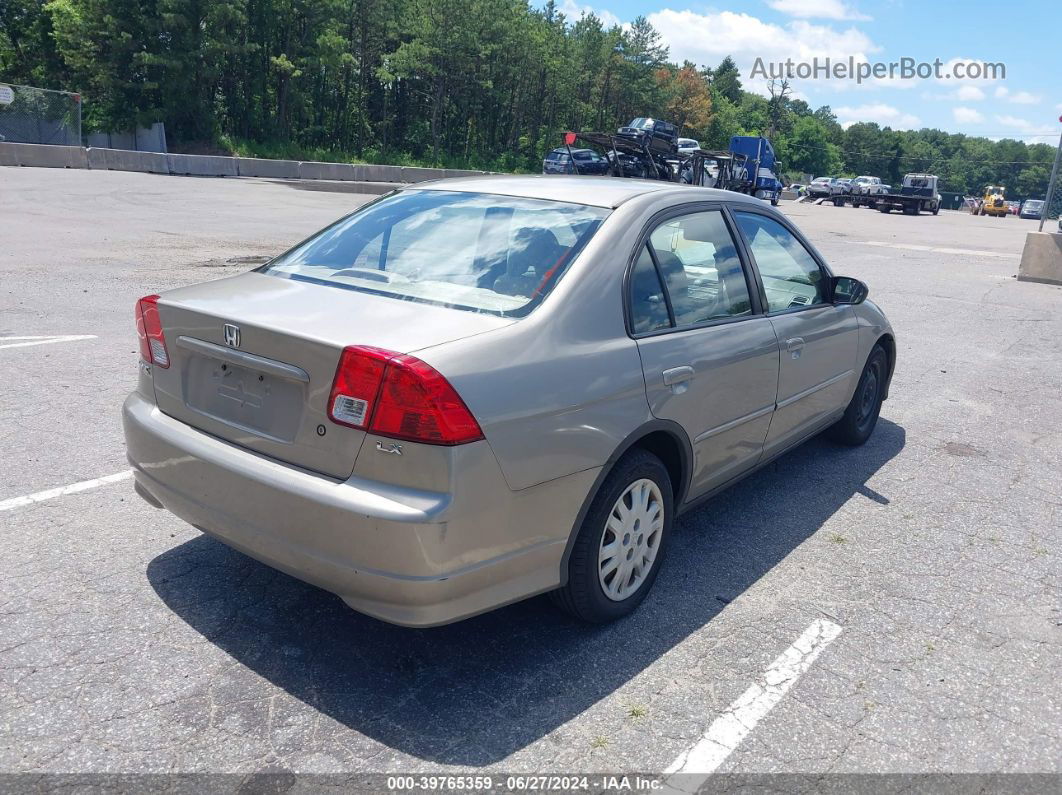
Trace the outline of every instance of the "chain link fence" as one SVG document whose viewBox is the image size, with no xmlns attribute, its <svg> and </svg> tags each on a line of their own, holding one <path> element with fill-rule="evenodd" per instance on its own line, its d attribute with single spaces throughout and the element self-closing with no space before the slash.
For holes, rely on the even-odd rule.
<svg viewBox="0 0 1062 795">
<path fill-rule="evenodd" d="M 0 142 L 27 143 L 78 146 L 82 145 L 81 128 L 81 98 L 79 94 L 18 85 L 0 84 Z"/>
</svg>

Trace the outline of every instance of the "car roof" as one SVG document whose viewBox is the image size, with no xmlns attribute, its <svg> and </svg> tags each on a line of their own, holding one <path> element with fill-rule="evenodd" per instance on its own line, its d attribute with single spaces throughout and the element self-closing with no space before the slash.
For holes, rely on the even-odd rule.
<svg viewBox="0 0 1062 795">
<path fill-rule="evenodd" d="M 516 175 L 486 175 L 482 176 L 454 178 L 409 184 L 403 190 L 444 190 L 464 192 L 478 192 L 517 197 L 557 201 L 609 208 L 614 208 L 637 196 L 664 191 L 687 194 L 690 201 L 741 201 L 760 204 L 760 200 L 735 192 L 653 180 L 627 179 L 604 176 Z"/>
</svg>

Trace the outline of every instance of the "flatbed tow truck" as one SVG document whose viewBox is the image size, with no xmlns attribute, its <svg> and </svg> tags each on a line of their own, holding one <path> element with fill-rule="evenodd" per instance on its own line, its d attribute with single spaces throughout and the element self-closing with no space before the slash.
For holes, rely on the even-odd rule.
<svg viewBox="0 0 1062 795">
<path fill-rule="evenodd" d="M 898 191 L 892 190 L 885 194 L 877 197 L 877 206 L 880 212 L 887 213 L 894 209 L 900 210 L 905 214 L 919 215 L 922 210 L 938 215 L 941 204 L 941 198 L 937 191 L 938 176 L 926 174 L 906 174 L 903 179 L 902 185 Z"/>
</svg>

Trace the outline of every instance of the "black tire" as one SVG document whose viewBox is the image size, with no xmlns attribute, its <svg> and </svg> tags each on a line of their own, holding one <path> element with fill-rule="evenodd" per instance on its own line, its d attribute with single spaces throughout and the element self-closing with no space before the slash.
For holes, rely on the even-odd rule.
<svg viewBox="0 0 1062 795">
<path fill-rule="evenodd" d="M 854 394 L 842 418 L 828 430 L 829 438 L 838 443 L 851 446 L 859 446 L 866 442 L 873 432 L 879 415 L 888 373 L 888 355 L 880 345 L 875 345 L 869 356 Z"/>
<path fill-rule="evenodd" d="M 832 201 L 836 207 L 843 207 L 845 203 L 845 202 L 844 198 L 836 198 Z"/>
<path fill-rule="evenodd" d="M 891 212 L 891 206 L 886 204 L 880 204 L 878 208 L 881 213 L 887 214 Z"/>
<path fill-rule="evenodd" d="M 937 204 L 933 206 L 932 213 L 934 216 L 938 215 L 940 207 L 940 206 L 941 205 Z"/>
<path fill-rule="evenodd" d="M 579 530 L 569 558 L 567 585 L 549 594 L 556 605 L 581 620 L 594 623 L 606 623 L 630 614 L 643 601 L 656 579 L 665 556 L 674 511 L 672 485 L 666 468 L 655 455 L 637 448 L 624 455 L 608 475 L 595 496 Z M 653 481 L 659 490 L 663 502 L 664 518 L 655 556 L 648 573 L 634 592 L 621 601 L 614 601 L 605 594 L 599 578 L 599 554 L 607 523 L 618 501 L 628 487 L 643 478 Z"/>
<path fill-rule="evenodd" d="M 771 205 L 776 207 L 780 204 L 779 198 L 776 196 L 771 199 Z"/>
</svg>

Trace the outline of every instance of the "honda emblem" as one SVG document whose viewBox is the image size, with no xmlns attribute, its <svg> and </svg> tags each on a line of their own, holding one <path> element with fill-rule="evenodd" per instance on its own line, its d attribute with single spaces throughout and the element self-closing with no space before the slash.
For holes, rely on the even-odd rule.
<svg viewBox="0 0 1062 795">
<path fill-rule="evenodd" d="M 241 336 L 239 327 L 233 324 L 224 324 L 223 329 L 223 335 L 225 344 L 236 349 L 240 347 Z"/>
</svg>

